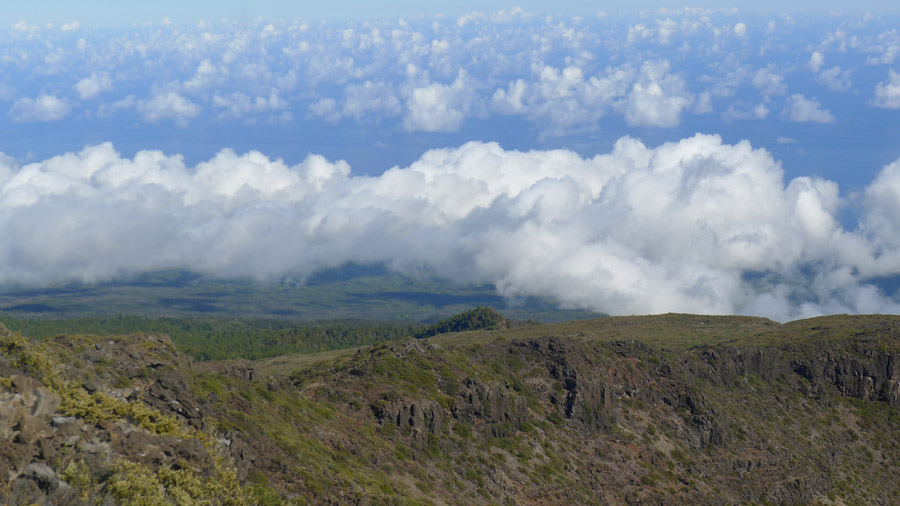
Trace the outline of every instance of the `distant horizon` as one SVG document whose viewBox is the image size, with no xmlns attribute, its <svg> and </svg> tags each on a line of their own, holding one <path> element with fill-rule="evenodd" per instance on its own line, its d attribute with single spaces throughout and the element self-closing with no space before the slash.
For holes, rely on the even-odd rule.
<svg viewBox="0 0 900 506">
<path fill-rule="evenodd" d="M 376 4 L 359 0 L 340 0 L 333 2 L 310 4 L 285 0 L 254 2 L 239 0 L 186 2 L 170 0 L 141 4 L 125 3 L 108 0 L 86 0 L 78 3 L 51 0 L 34 3 L 5 5 L 0 15 L 0 27 L 13 25 L 21 21 L 34 25 L 71 25 L 76 22 L 83 27 L 109 27 L 148 23 L 157 24 L 167 20 L 173 23 L 215 22 L 220 20 L 251 21 L 261 18 L 266 21 L 289 21 L 300 19 L 312 21 L 351 22 L 366 20 L 386 20 L 410 17 L 441 15 L 455 17 L 473 13 L 489 14 L 520 8 L 529 12 L 565 16 L 587 16 L 605 12 L 610 14 L 639 13 L 653 14 L 660 9 L 702 8 L 715 10 L 736 8 L 745 13 L 763 13 L 775 15 L 785 13 L 830 15 L 871 13 L 886 15 L 900 15 L 900 6 L 895 2 L 876 0 L 863 0 L 850 3 L 836 0 L 795 2 L 789 6 L 773 0 L 737 0 L 725 4 L 712 0 L 685 2 L 662 0 L 635 0 L 626 4 L 610 1 L 599 2 L 586 0 L 557 2 L 550 6 L 542 0 L 526 0 L 514 2 L 491 0 L 423 4 L 412 0 L 395 0 Z"/>
</svg>

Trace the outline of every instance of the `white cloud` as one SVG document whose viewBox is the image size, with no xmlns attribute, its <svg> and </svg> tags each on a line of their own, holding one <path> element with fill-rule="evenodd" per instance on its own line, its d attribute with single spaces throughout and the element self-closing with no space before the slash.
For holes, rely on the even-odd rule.
<svg viewBox="0 0 900 506">
<path fill-rule="evenodd" d="M 872 184 L 866 189 L 864 197 L 864 210 L 861 228 L 878 253 L 866 264 L 866 276 L 891 275 L 900 263 L 900 196 L 900 159 L 882 169 Z"/>
<path fill-rule="evenodd" d="M 870 65 L 892 64 L 897 56 L 900 52 L 900 35 L 896 29 L 892 29 L 879 34 L 872 40 L 867 41 L 869 46 L 865 48 L 867 52 L 876 54 L 867 57 L 866 62 Z"/>
<path fill-rule="evenodd" d="M 71 107 L 65 99 L 61 99 L 53 95 L 42 94 L 33 99 L 24 97 L 15 101 L 9 112 L 9 116 L 16 122 L 42 122 L 57 121 L 65 117 L 71 111 Z"/>
<path fill-rule="evenodd" d="M 80 29 L 80 22 L 78 21 L 73 21 L 73 22 L 61 25 L 61 30 L 63 31 L 74 31 Z"/>
<path fill-rule="evenodd" d="M 493 14 L 375 23 L 320 24 L 303 21 L 240 24 L 208 23 L 201 26 L 148 25 L 141 29 L 97 30 L 82 28 L 75 35 L 24 24 L 10 31 L 8 43 L 0 49 L 0 74 L 19 91 L 12 99 L 44 93 L 62 98 L 66 91 L 79 101 L 111 99 L 113 86 L 143 105 L 131 108 L 139 121 L 161 121 L 162 113 L 150 113 L 146 107 L 160 96 L 173 93 L 198 109 L 193 117 L 189 107 L 168 117 L 181 123 L 239 117 L 224 101 L 234 101 L 237 109 L 252 110 L 274 90 L 287 107 L 265 113 L 248 112 L 243 119 L 268 120 L 289 110 L 311 122 L 351 120 L 367 126 L 398 122 L 407 130 L 465 130 L 468 118 L 492 115 L 517 115 L 542 137 L 579 134 L 604 128 L 607 114 L 622 115 L 633 125 L 672 125 L 684 122 L 683 111 L 723 113 L 729 106 L 721 97 L 731 96 L 772 106 L 774 96 L 796 93 L 812 94 L 810 79 L 834 91 L 852 91 L 851 72 L 858 82 L 868 82 L 878 69 L 859 65 L 868 56 L 883 58 L 899 40 L 893 30 L 827 20 L 810 21 L 806 28 L 789 33 L 793 20 L 779 16 L 779 30 L 767 35 L 765 19 L 740 17 L 731 11 L 661 10 L 638 19 L 610 16 L 577 18 L 536 16 L 510 11 Z M 668 61 L 667 77 L 648 80 L 641 66 Z M 755 99 L 747 94 L 749 86 L 760 91 Z M 466 90 L 458 86 L 459 75 L 465 75 Z M 859 94 L 848 94 L 846 100 L 858 100 Z M 405 73 L 410 66 L 418 69 L 415 75 Z M 96 107 L 114 111 L 108 103 Z"/>
<path fill-rule="evenodd" d="M 191 92 L 197 92 L 205 89 L 211 86 L 226 73 L 225 70 L 214 64 L 208 59 L 204 59 L 198 66 L 193 77 L 184 83 L 184 89 Z"/>
<path fill-rule="evenodd" d="M 502 114 L 524 114 L 541 128 L 543 135 L 562 136 L 572 131 L 595 129 L 598 120 L 604 116 L 616 99 L 625 96 L 635 73 L 630 67 L 608 68 L 602 73 L 588 77 L 579 66 L 569 66 L 561 69 L 546 65 L 533 65 L 532 72 L 536 78 L 532 83 L 520 79 L 510 82 L 506 89 L 499 89 L 494 92 L 491 102 L 492 109 Z"/>
<path fill-rule="evenodd" d="M 97 73 L 93 71 L 89 77 L 79 80 L 73 87 L 82 100 L 90 99 L 102 93 L 113 89 L 113 83 L 108 73 L 105 72 Z"/>
<path fill-rule="evenodd" d="M 369 120 L 377 124 L 382 118 L 401 116 L 403 109 L 403 104 L 397 94 L 400 92 L 384 81 L 367 81 L 361 84 L 348 85 L 344 93 L 344 98 L 339 102 L 331 98 L 323 98 L 309 106 L 309 111 L 312 116 L 320 117 L 333 124 L 343 118 L 352 117 L 358 122 Z"/>
<path fill-rule="evenodd" d="M 628 28 L 627 40 L 629 43 L 633 43 L 645 40 L 652 39 L 654 35 L 654 32 L 643 24 L 637 24 L 632 26 Z"/>
<path fill-rule="evenodd" d="M 406 102 L 406 114 L 403 121 L 404 128 L 408 131 L 445 132 L 458 131 L 474 104 L 474 94 L 471 88 L 472 84 L 464 72 L 460 72 L 456 80 L 449 85 L 435 82 L 412 90 Z"/>
<path fill-rule="evenodd" d="M 324 119 L 329 122 L 334 123 L 341 119 L 342 115 L 338 110 L 338 104 L 333 98 L 323 98 L 312 104 L 309 107 L 310 114 Z"/>
<path fill-rule="evenodd" d="M 785 120 L 795 122 L 831 123 L 835 121 L 834 117 L 827 109 L 823 109 L 818 101 L 814 98 L 808 99 L 801 94 L 795 94 L 788 97 L 784 108 L 781 113 L 780 117 Z"/>
<path fill-rule="evenodd" d="M 135 107 L 143 120 L 150 123 L 157 123 L 164 120 L 172 120 L 180 127 L 185 127 L 189 124 L 189 120 L 197 116 L 200 111 L 200 107 L 184 97 L 175 92 L 169 92 L 156 93 L 151 99 L 138 101 Z"/>
<path fill-rule="evenodd" d="M 889 76 L 888 80 L 877 84 L 875 90 L 875 99 L 873 103 L 876 107 L 891 109 L 900 109 L 900 74 L 892 70 L 889 70 Z"/>
<path fill-rule="evenodd" d="M 97 118 L 106 118 L 114 116 L 118 111 L 131 109 L 135 107 L 136 101 L 134 95 L 129 95 L 122 99 L 111 103 L 100 105 L 97 110 Z"/>
<path fill-rule="evenodd" d="M 237 92 L 227 95 L 216 94 L 213 98 L 213 106 L 224 111 L 218 115 L 218 119 L 233 119 L 242 118 L 252 121 L 252 117 L 286 110 L 289 106 L 288 102 L 279 97 L 277 90 L 272 89 L 267 97 L 263 96 L 252 97 L 242 92 Z M 282 116 L 284 119 L 289 117 Z"/>
<path fill-rule="evenodd" d="M 343 115 L 353 117 L 359 121 L 371 112 L 388 117 L 398 116 L 402 110 L 401 101 L 385 83 L 367 81 L 363 84 L 347 86 L 343 108 Z"/>
<path fill-rule="evenodd" d="M 845 92 L 850 90 L 852 83 L 850 79 L 851 71 L 849 70 L 842 70 L 837 66 L 822 72 L 816 76 L 815 80 L 829 88 L 830 90 L 838 92 Z"/>
<path fill-rule="evenodd" d="M 699 95 L 695 104 L 693 112 L 696 114 L 705 114 L 713 112 L 712 99 L 711 92 L 705 91 Z"/>
<path fill-rule="evenodd" d="M 760 120 L 766 118 L 770 112 L 767 106 L 763 103 L 755 104 L 737 100 L 734 104 L 730 105 L 723 115 L 723 119 L 730 120 L 734 119 L 741 120 Z"/>
<path fill-rule="evenodd" d="M 787 93 L 787 86 L 784 82 L 784 76 L 776 72 L 774 65 L 770 65 L 763 69 L 759 69 L 754 75 L 751 81 L 754 87 L 760 90 L 765 96 L 776 95 L 782 95 Z"/>
<path fill-rule="evenodd" d="M 824 63 L 824 54 L 818 51 L 814 51 L 811 55 L 808 65 L 812 72 L 818 72 Z"/>
<path fill-rule="evenodd" d="M 622 110 L 628 124 L 634 126 L 672 127 L 680 124 L 681 112 L 693 103 L 693 97 L 686 89 L 686 83 L 681 76 L 669 73 L 670 65 L 668 61 L 646 62 L 642 67 L 639 77 L 632 87 L 626 99 L 616 105 Z"/>
<path fill-rule="evenodd" d="M 657 24 L 658 42 L 663 45 L 667 45 L 671 43 L 671 37 L 677 33 L 678 29 L 678 23 L 671 19 L 658 19 Z"/>
<path fill-rule="evenodd" d="M 21 167 L 0 155 L 0 225 L 0 282 L 38 284 L 71 279 L 98 280 L 151 269 L 182 268 L 223 276 L 250 276 L 262 279 L 307 275 L 318 269 L 348 262 L 384 262 L 396 270 L 417 272 L 424 268 L 455 280 L 493 283 L 504 296 L 546 296 L 564 305 L 622 314 L 675 311 L 760 314 L 780 319 L 834 312 L 896 312 L 900 305 L 868 284 L 870 277 L 900 275 L 900 161 L 885 168 L 864 193 L 865 214 L 859 231 L 845 231 L 836 217 L 843 203 L 835 183 L 807 177 L 785 182 L 779 162 L 745 142 L 729 145 L 714 136 L 701 135 L 651 148 L 628 136 L 619 140 L 612 151 L 588 159 L 566 150 L 518 152 L 474 141 L 455 149 L 430 150 L 409 167 L 389 169 L 380 176 L 354 177 L 345 163 L 312 156 L 294 167 L 256 152 L 239 155 L 227 150 L 194 167 L 185 167 L 181 157 L 146 150 L 124 159 L 108 143 Z"/>
</svg>

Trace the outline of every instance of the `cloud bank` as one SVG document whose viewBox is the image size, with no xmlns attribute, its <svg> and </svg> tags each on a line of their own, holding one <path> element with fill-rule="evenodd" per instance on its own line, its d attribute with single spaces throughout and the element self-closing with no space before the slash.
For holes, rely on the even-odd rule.
<svg viewBox="0 0 900 506">
<path fill-rule="evenodd" d="M 40 285 L 75 279 L 95 281 L 148 270 L 180 268 L 223 277 L 247 276 L 263 280 L 294 279 L 347 262 L 384 263 L 400 272 L 433 274 L 465 282 L 492 283 L 506 297 L 543 296 L 563 305 L 619 314 L 682 312 L 759 314 L 781 320 L 832 312 L 898 312 L 898 294 L 881 292 L 874 281 L 900 274 L 900 160 L 884 168 L 859 197 L 861 209 L 858 227 L 848 231 L 837 218 L 847 201 L 833 181 L 803 177 L 785 181 L 781 166 L 768 152 L 745 143 L 726 144 L 717 136 L 699 135 L 653 148 L 629 136 L 619 139 L 611 151 L 587 159 L 567 150 L 510 152 L 493 143 L 470 142 L 457 148 L 432 150 L 407 167 L 394 167 L 375 177 L 354 175 L 347 164 L 312 155 L 293 167 L 255 151 L 239 155 L 228 149 L 191 168 L 178 156 L 147 150 L 125 159 L 108 143 L 22 166 L 0 154 L 0 284 Z"/>
<path fill-rule="evenodd" d="M 457 132 L 494 115 L 518 118 L 544 138 L 596 131 L 621 119 L 629 127 L 673 128 L 692 120 L 692 113 L 717 113 L 726 119 L 763 118 L 761 110 L 800 110 L 772 117 L 785 121 L 822 122 L 836 105 L 852 101 L 856 107 L 897 108 L 897 84 L 892 66 L 900 47 L 900 39 L 891 21 L 860 16 L 795 19 L 786 14 L 772 17 L 724 9 L 663 10 L 632 15 L 557 17 L 515 9 L 492 14 L 476 13 L 458 18 L 430 17 L 337 24 L 295 20 L 199 23 L 192 26 L 148 23 L 113 29 L 17 25 L 0 29 L 0 100 L 11 122 L 43 122 L 118 117 L 133 121 L 133 129 L 148 125 L 196 126 L 198 122 L 220 127 L 230 121 L 283 123 L 322 122 L 386 126 L 404 132 Z M 817 97 L 817 106 L 797 102 L 796 96 Z M 841 96 L 819 93 L 823 86 Z M 760 104 L 750 113 L 744 104 Z M 11 87 L 26 82 L 30 90 Z"/>
</svg>

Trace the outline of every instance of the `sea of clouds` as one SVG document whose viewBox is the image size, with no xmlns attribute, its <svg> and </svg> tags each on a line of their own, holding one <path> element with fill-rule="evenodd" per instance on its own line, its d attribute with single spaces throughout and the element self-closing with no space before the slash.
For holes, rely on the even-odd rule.
<svg viewBox="0 0 900 506">
<path fill-rule="evenodd" d="M 317 271 L 347 263 L 382 263 L 399 272 L 439 276 L 465 283 L 493 283 L 506 298 L 539 296 L 569 307 L 619 314 L 667 312 L 756 314 L 783 320 L 824 313 L 900 311 L 900 161 L 893 162 L 900 97 L 900 35 L 893 20 L 876 15 L 807 17 L 750 15 L 731 9 L 679 9 L 620 16 L 557 17 L 514 9 L 455 18 L 427 17 L 339 24 L 308 21 L 201 22 L 188 26 L 159 21 L 114 28 L 17 24 L 0 29 L 0 153 L 0 214 L 0 286 L 100 281 L 160 269 L 184 269 L 222 278 L 249 277 L 264 281 L 301 280 Z M 356 146 L 331 146 L 327 154 L 280 158 L 264 154 L 296 143 L 304 154 L 335 132 L 357 140 Z M 188 144 L 215 145 L 200 156 L 181 148 Z M 784 167 L 771 150 L 792 155 Z"/>
<path fill-rule="evenodd" d="M 872 281 L 900 274 L 900 161 L 886 166 L 859 196 L 841 196 L 837 183 L 803 176 L 786 182 L 780 164 L 766 151 L 742 142 L 730 146 L 716 136 L 699 135 L 652 148 L 633 138 L 621 137 L 611 152 L 585 158 L 567 150 L 511 152 L 493 143 L 471 142 L 452 149 L 430 150 L 409 167 L 394 167 L 377 176 L 354 175 L 347 163 L 312 155 L 294 167 L 256 152 L 239 155 L 228 149 L 191 168 L 180 157 L 147 150 L 125 159 L 108 143 L 25 165 L 0 156 L 0 284 L 42 284 L 72 280 L 97 281 L 150 270 L 185 269 L 221 277 L 251 277 L 264 281 L 298 278 L 348 262 L 381 263 L 408 274 L 427 273 L 463 282 L 494 283 L 502 296 L 544 296 L 565 306 L 621 314 L 668 312 L 760 314 L 780 320 L 832 312 L 898 312 L 897 294 L 885 294 Z M 860 208 L 859 226 L 847 231 L 837 217 L 851 201 Z"/>
<path fill-rule="evenodd" d="M 784 14 L 766 17 L 725 9 L 660 10 L 631 16 L 608 16 L 602 12 L 580 17 L 557 17 L 514 9 L 490 14 L 476 13 L 454 19 L 422 17 L 342 24 L 309 21 L 202 22 L 189 26 L 155 22 L 114 29 L 86 28 L 77 23 L 37 26 L 21 21 L 0 32 L 0 109 L 11 124 L 125 117 L 147 125 L 171 124 L 184 129 L 197 121 L 289 124 L 298 121 L 369 125 L 396 124 L 405 132 L 455 132 L 476 120 L 499 116 L 521 119 L 551 138 L 598 128 L 598 120 L 611 115 L 624 121 L 627 126 L 668 128 L 683 123 L 685 116 L 715 114 L 725 121 L 766 119 L 770 114 L 788 122 L 825 124 L 841 119 L 829 108 L 845 100 L 875 108 L 900 109 L 900 76 L 892 67 L 900 50 L 900 36 L 893 21 L 876 15 L 807 17 Z"/>
</svg>

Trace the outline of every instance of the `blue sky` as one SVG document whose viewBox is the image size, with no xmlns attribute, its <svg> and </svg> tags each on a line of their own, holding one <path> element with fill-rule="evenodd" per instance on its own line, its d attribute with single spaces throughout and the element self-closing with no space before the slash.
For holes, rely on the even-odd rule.
<svg viewBox="0 0 900 506">
<path fill-rule="evenodd" d="M 719 1 L 699 0 L 686 4 L 678 1 L 638 0 L 623 2 L 579 0 L 549 3 L 541 0 L 530 0 L 511 3 L 497 0 L 470 0 L 450 2 L 424 2 L 409 0 L 399 0 L 380 2 L 342 0 L 330 2 L 301 2 L 289 0 L 248 2 L 243 0 L 198 1 L 161 0 L 153 2 L 124 2 L 109 0 L 85 0 L 77 2 L 43 0 L 29 3 L 4 1 L 0 22 L 11 24 L 21 20 L 38 24 L 51 23 L 62 24 L 78 21 L 87 26 L 101 25 L 112 26 L 137 22 L 154 22 L 166 17 L 175 22 L 214 21 L 222 19 L 250 20 L 261 16 L 267 19 L 293 19 L 299 17 L 316 20 L 325 19 L 335 21 L 394 18 L 403 16 L 440 15 L 458 16 L 475 11 L 492 12 L 518 7 L 531 11 L 540 11 L 563 15 L 589 15 L 599 11 L 614 13 L 671 8 L 692 7 L 715 8 L 726 6 Z M 890 0 L 865 0 L 854 2 L 831 0 L 792 2 L 789 11 L 804 13 L 818 13 L 839 12 L 862 13 L 869 11 L 885 14 L 900 12 L 900 6 Z M 777 13 L 785 11 L 785 3 L 771 0 L 740 0 L 729 3 L 726 7 L 735 7 L 749 12 L 758 11 Z"/>
<path fill-rule="evenodd" d="M 781 319 L 830 312 L 894 312 L 900 305 L 894 280 L 900 272 L 900 36 L 893 6 L 875 1 L 852 3 L 852 12 L 836 15 L 828 3 L 799 4 L 784 13 L 775 2 L 682 8 L 647 2 L 626 13 L 601 3 L 560 3 L 552 16 L 535 4 L 458 3 L 419 14 L 419 3 L 392 3 L 372 11 L 368 3 L 329 3 L 331 11 L 304 9 L 296 3 L 162 2 L 137 7 L 113 2 L 48 3 L 40 10 L 10 4 L 0 15 L 0 229 L 9 240 L 0 248 L 0 283 L 34 285 L 107 279 L 147 270 L 179 268 L 225 277 L 250 277 L 265 281 L 297 279 L 344 262 L 383 263 L 396 270 L 495 285 L 508 298 L 542 296 L 567 306 L 617 313 L 680 311 L 760 314 Z"/>
</svg>

